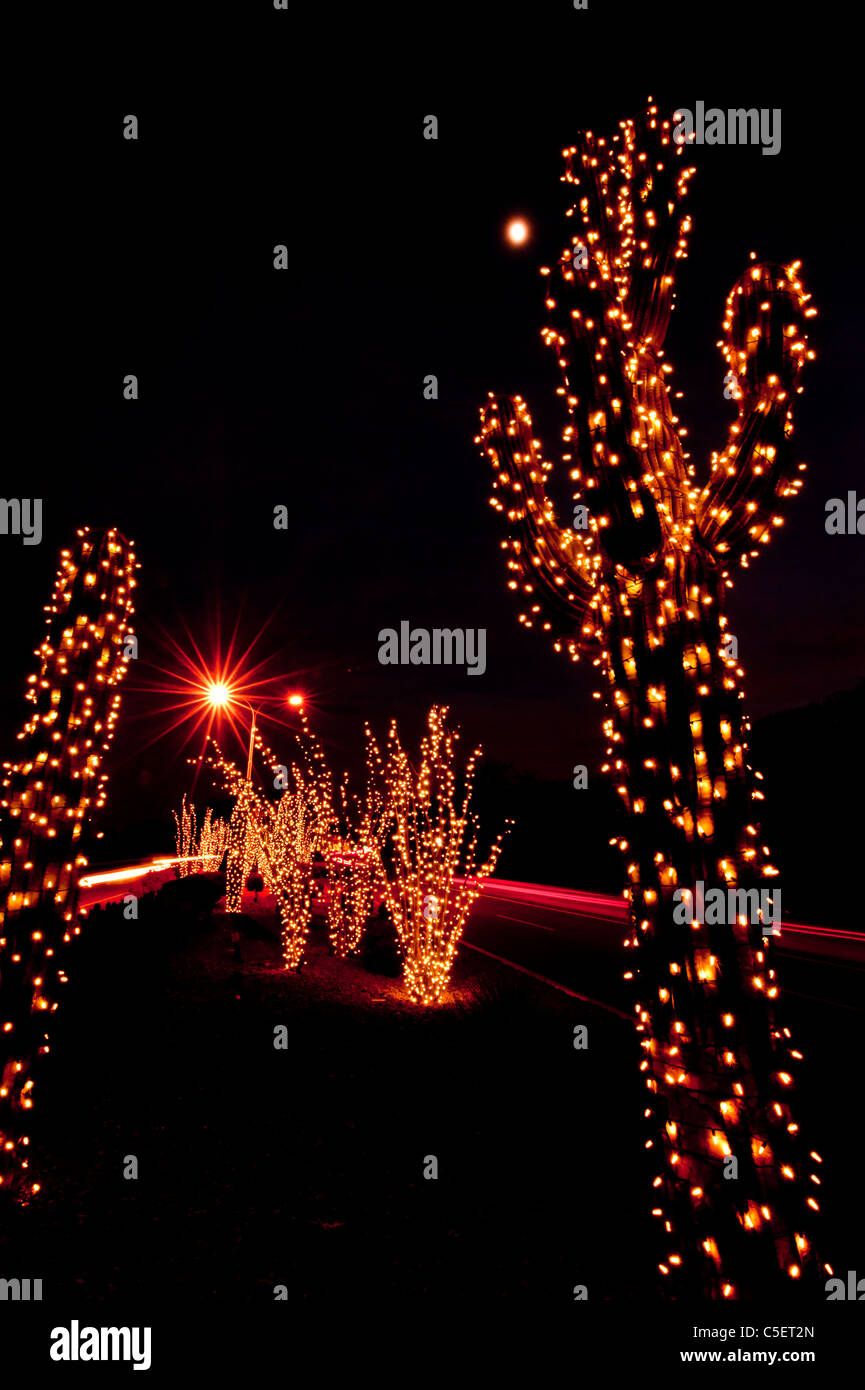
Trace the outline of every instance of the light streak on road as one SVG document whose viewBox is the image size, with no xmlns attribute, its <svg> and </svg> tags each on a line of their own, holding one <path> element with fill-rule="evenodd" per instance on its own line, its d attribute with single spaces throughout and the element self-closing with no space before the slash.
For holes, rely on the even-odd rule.
<svg viewBox="0 0 865 1390">
<path fill-rule="evenodd" d="M 89 874 L 79 879 L 79 886 L 85 888 L 93 887 L 99 884 L 111 882 L 121 882 L 143 877 L 153 872 L 159 872 L 177 864 L 188 862 L 202 862 L 202 856 L 182 856 L 178 857 L 155 859 L 147 864 L 128 867 L 102 873 Z"/>
<path fill-rule="evenodd" d="M 626 923 L 630 920 L 627 903 L 619 896 L 490 878 L 483 884 L 481 901 L 498 899 L 504 902 L 534 903 L 548 911 L 557 911 L 569 915 Z M 783 934 L 801 935 L 850 943 L 865 943 L 865 932 L 855 931 L 787 921 L 782 921 L 781 925 Z"/>
</svg>

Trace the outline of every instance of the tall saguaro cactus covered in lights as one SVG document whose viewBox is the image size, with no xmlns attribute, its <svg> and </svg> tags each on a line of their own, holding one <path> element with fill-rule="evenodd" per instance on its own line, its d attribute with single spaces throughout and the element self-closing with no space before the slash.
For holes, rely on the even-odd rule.
<svg viewBox="0 0 865 1390">
<path fill-rule="evenodd" d="M 671 123 L 649 101 L 645 114 L 623 122 L 611 139 L 585 133 L 564 154 L 564 181 L 573 191 L 571 241 L 548 280 L 546 341 L 557 353 L 568 417 L 563 458 L 575 485 L 573 526 L 558 525 L 546 486 L 550 472 L 523 399 L 490 396 L 478 441 L 493 466 L 493 504 L 507 524 L 508 583 L 524 602 L 520 622 L 550 632 L 556 649 L 590 657 L 602 677 L 608 762 L 630 826 L 618 844 L 625 854 L 632 925 L 626 944 L 645 1082 L 659 1270 L 668 1293 L 730 1298 L 807 1286 L 821 1274 L 809 1229 L 819 1205 L 819 1156 L 803 1148 L 789 1100 L 801 1057 L 775 1015 L 778 990 L 765 921 L 752 907 L 769 893 L 777 876 L 759 831 L 760 774 L 749 765 L 742 676 L 724 609 L 735 570 L 747 567 L 782 521 L 780 510 L 799 488 L 802 469 L 791 456 L 792 402 L 809 351 L 803 322 L 813 315 L 797 267 L 753 262 L 728 296 L 720 345 L 737 408 L 724 449 L 713 456 L 706 481 L 696 479 L 673 409 L 663 346 L 674 298 L 674 270 L 686 254 L 690 221 L 683 207 L 691 174 Z M 721 890 L 734 909 L 725 923 L 700 910 L 700 884 Z M 683 901 L 696 920 L 681 922 Z"/>
<path fill-rule="evenodd" d="M 83 527 L 70 548 L 63 551 L 50 603 L 46 607 L 46 631 L 37 653 L 40 669 L 29 677 L 27 695 L 33 711 L 18 735 L 17 761 L 4 763 L 0 804 L 0 1170 L 0 1190 L 25 1201 L 40 1188 L 29 1176 L 28 1113 L 33 1104 L 33 1058 L 50 1050 L 46 1025 L 65 980 L 63 948 L 81 929 L 74 925 L 78 877 L 86 858 L 81 852 L 82 838 L 106 800 L 108 774 L 99 770 L 114 734 L 121 699 L 120 686 L 134 650 L 133 621 L 136 560 L 131 543 L 117 531 Z"/>
</svg>

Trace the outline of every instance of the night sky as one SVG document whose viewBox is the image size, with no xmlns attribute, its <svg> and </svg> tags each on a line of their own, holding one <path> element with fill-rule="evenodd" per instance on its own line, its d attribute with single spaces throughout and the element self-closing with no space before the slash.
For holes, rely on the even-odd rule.
<svg viewBox="0 0 865 1390">
<path fill-rule="evenodd" d="M 115 525 L 138 543 L 140 661 L 131 674 L 110 767 L 115 818 L 166 817 L 189 781 L 176 734 L 151 742 L 167 722 L 149 686 L 174 662 L 166 632 L 192 652 L 183 625 L 209 657 L 233 630 L 284 688 L 307 691 L 311 716 L 337 767 L 358 765 L 364 717 L 381 730 L 394 714 L 412 737 L 432 700 L 448 701 L 469 742 L 482 741 L 488 758 L 564 782 L 579 761 L 596 773 L 600 744 L 590 668 L 556 656 L 542 636 L 521 632 L 505 581 L 486 468 L 473 441 L 487 391 L 523 393 L 549 456 L 556 457 L 563 417 L 557 413 L 555 357 L 542 345 L 543 285 L 537 268 L 557 258 L 567 234 L 560 151 L 583 128 L 610 132 L 652 95 L 667 114 L 682 105 L 781 107 L 782 149 L 774 158 L 753 147 L 698 147 L 691 202 L 694 226 L 666 348 L 697 468 L 724 442 L 729 415 L 717 342 L 725 296 L 754 252 L 783 262 L 798 259 L 818 310 L 811 363 L 796 408 L 796 453 L 810 468 L 781 534 L 737 584 L 729 606 L 755 717 L 825 698 L 863 677 L 863 538 L 824 534 L 825 500 L 862 488 L 858 278 L 860 222 L 844 213 L 858 145 L 842 29 L 832 32 L 833 68 L 827 70 L 818 40 L 786 11 L 754 21 L 751 6 L 684 15 L 682 7 L 600 5 L 583 14 L 562 3 L 479 7 L 471 21 L 445 6 L 388 13 L 330 7 L 316 22 L 261 5 L 198 13 L 187 29 L 149 7 L 140 19 L 141 45 L 113 45 L 54 84 L 39 70 L 12 123 L 28 137 L 29 155 L 12 153 L 14 248 L 7 267 L 22 294 L 12 331 L 6 402 L 18 445 L 5 461 L 3 495 L 43 497 L 44 535 L 40 547 L 0 536 L 5 632 L 0 733 L 9 757 L 60 548 L 81 524 Z M 378 665 L 378 631 L 405 619 L 420 627 L 487 628 L 487 673 Z M 533 223 L 533 241 L 515 250 L 501 236 L 507 219 L 520 213 Z M 125 374 L 139 376 L 140 400 L 121 399 Z M 288 244 L 290 269 L 272 269 L 274 244 Z M 126 113 L 139 116 L 139 141 L 121 138 Z M 424 115 L 439 116 L 439 141 L 422 139 Z M 438 375 L 439 400 L 422 399 L 425 374 Z M 289 507 L 288 531 L 272 528 L 275 505 Z M 819 80 L 832 83 L 828 104 L 815 95 Z"/>
</svg>

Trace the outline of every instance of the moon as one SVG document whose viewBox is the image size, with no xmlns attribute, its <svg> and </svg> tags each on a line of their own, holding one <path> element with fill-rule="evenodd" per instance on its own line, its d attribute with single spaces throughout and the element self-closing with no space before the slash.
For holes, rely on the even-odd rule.
<svg viewBox="0 0 865 1390">
<path fill-rule="evenodd" d="M 524 218 L 513 218 L 508 223 L 505 230 L 505 234 L 508 241 L 515 246 L 520 246 L 524 244 L 528 241 L 530 234 L 530 230 L 529 225 Z"/>
</svg>

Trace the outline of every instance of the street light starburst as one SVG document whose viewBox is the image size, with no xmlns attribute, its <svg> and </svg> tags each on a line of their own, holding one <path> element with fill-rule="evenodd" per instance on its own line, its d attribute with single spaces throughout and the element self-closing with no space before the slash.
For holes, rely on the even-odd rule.
<svg viewBox="0 0 865 1390">
<path fill-rule="evenodd" d="M 224 683 L 218 682 L 212 684 L 208 687 L 207 694 L 208 703 L 215 708 L 220 708 L 225 706 L 231 699 L 231 693 L 228 687 Z"/>
</svg>

